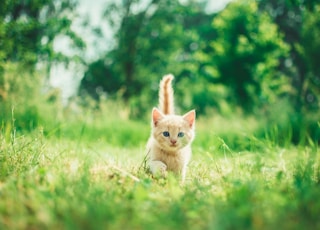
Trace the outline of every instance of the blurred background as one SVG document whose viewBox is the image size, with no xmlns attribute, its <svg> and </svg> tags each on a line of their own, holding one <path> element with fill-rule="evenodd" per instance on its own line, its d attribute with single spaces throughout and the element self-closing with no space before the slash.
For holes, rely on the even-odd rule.
<svg viewBox="0 0 320 230">
<path fill-rule="evenodd" d="M 47 135 L 61 135 L 62 129 L 70 120 L 75 123 L 101 120 L 100 127 L 105 120 L 127 120 L 148 121 L 151 108 L 158 103 L 158 84 L 163 74 L 174 73 L 175 103 L 180 114 L 195 108 L 199 119 L 208 120 L 218 117 L 225 121 L 236 120 L 241 125 L 241 120 L 253 119 L 257 125 L 256 135 L 265 137 L 273 133 L 277 138 L 285 135 L 290 143 L 319 143 L 320 135 L 320 64 L 320 0 L 255 0 L 214 1 L 206 0 L 101 0 L 97 1 L 81 0 L 24 0 L 20 1 L 2 0 L 0 4 L 0 112 L 1 130 L 4 134 L 14 126 L 17 131 L 29 132 L 42 127 Z M 238 128 L 230 126 L 230 130 Z"/>
</svg>

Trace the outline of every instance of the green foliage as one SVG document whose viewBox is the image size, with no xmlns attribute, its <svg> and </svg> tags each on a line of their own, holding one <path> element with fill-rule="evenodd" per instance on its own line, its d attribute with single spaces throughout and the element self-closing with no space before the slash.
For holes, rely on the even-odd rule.
<svg viewBox="0 0 320 230">
<path fill-rule="evenodd" d="M 259 1 L 259 7 L 261 10 L 269 13 L 283 34 L 285 42 L 290 45 L 290 55 L 284 61 L 283 59 L 280 70 L 291 79 L 291 83 L 295 90 L 293 97 L 292 103 L 297 111 L 300 112 L 304 110 L 312 111 L 319 108 L 319 104 L 318 93 L 320 85 L 319 84 L 320 80 L 316 70 L 313 65 L 313 64 L 317 57 L 314 53 L 318 48 L 318 40 L 316 38 L 319 31 L 318 19 L 319 3 L 317 0 L 303 1 L 291 1 L 281 0 L 279 1 Z"/>
<path fill-rule="evenodd" d="M 96 94 L 94 89 L 101 89 L 112 94 L 116 89 L 123 93 L 126 98 L 131 96 L 132 114 L 140 115 L 134 110 L 143 111 L 155 102 L 156 94 L 153 85 L 157 84 L 162 71 L 167 68 L 167 72 L 173 72 L 177 77 L 177 97 L 183 109 L 194 105 L 200 114 L 205 112 L 208 106 L 217 106 L 219 110 L 227 110 L 226 101 L 240 99 L 247 104 L 258 104 L 261 99 L 265 101 L 274 101 L 275 97 L 289 91 L 288 83 L 284 77 L 274 69 L 278 66 L 277 58 L 285 54 L 287 48 L 278 35 L 276 29 L 266 14 L 262 17 L 256 12 L 257 8 L 255 4 L 251 10 L 243 3 L 243 7 L 230 7 L 216 17 L 218 21 L 224 21 L 224 25 L 211 27 L 209 23 L 213 15 L 205 15 L 200 5 L 192 4 L 184 6 L 174 2 L 154 2 L 139 13 L 132 13 L 134 2 L 128 1 L 126 6 L 113 5 L 107 15 L 113 15 L 118 11 L 125 10 L 116 38 L 119 44 L 108 56 L 106 61 L 96 63 L 110 63 L 103 69 L 107 70 L 99 77 L 100 70 L 95 71 L 94 63 L 83 80 L 81 86 L 92 94 Z M 216 54 L 217 46 L 224 47 L 230 47 L 231 40 L 225 39 L 225 33 L 230 37 L 241 37 L 239 47 L 233 48 L 226 53 Z M 236 20 L 248 27 L 246 31 L 238 32 Z M 232 11 L 238 11 L 239 20 L 234 16 L 228 18 L 223 15 L 235 15 Z M 184 91 L 193 83 L 194 91 L 189 93 Z M 244 64 L 238 68 L 228 68 L 234 66 L 236 61 Z M 237 72 L 238 77 L 233 73 L 227 75 L 223 69 Z M 253 49 L 248 49 L 246 42 L 251 41 Z M 232 50 L 238 50 L 239 56 L 231 55 Z M 156 10 L 149 15 L 148 10 L 153 6 Z M 216 44 L 208 46 L 208 39 L 213 40 L 210 44 Z M 219 81 L 224 84 L 215 86 Z M 115 85 L 113 79 L 119 79 Z M 246 72 L 241 74 L 239 68 Z M 199 47 L 204 50 L 198 52 Z M 186 96 L 190 100 L 184 100 Z M 130 91 L 129 87 L 135 88 Z M 220 96 L 221 91 L 225 92 Z M 223 85 L 227 89 L 222 89 Z"/>
<path fill-rule="evenodd" d="M 178 1 L 152 1 L 148 4 L 142 4 L 142 1 L 127 1 L 123 3 L 111 3 L 106 6 L 106 20 L 115 32 L 115 47 L 99 60 L 92 63 L 81 84 L 81 89 L 88 92 L 96 98 L 103 92 L 110 96 L 122 97 L 127 101 L 131 111 L 131 116 L 140 118 L 151 107 L 157 105 L 157 86 L 160 76 L 171 71 L 176 77 L 175 85 L 178 110 L 185 111 L 191 108 L 196 108 L 199 115 L 207 113 L 213 109 L 225 115 L 230 115 L 235 106 L 249 112 L 255 112 L 260 109 L 267 110 L 272 109 L 273 104 L 279 101 L 287 101 L 300 116 L 304 116 L 309 112 L 314 113 L 319 106 L 318 100 L 319 82 L 316 65 L 317 55 L 317 14 L 318 10 L 317 1 L 239 1 L 230 2 L 225 9 L 215 14 L 204 13 L 207 1 L 199 3 L 188 1 L 182 4 Z"/>
<path fill-rule="evenodd" d="M 16 62 L 32 69 L 33 69 L 38 62 L 65 61 L 69 60 L 62 54 L 56 53 L 53 49 L 53 44 L 58 36 L 64 36 L 70 39 L 71 43 L 76 47 L 83 47 L 84 43 L 71 29 L 71 23 L 74 16 L 73 11 L 76 5 L 76 1 L 69 0 L 17 1 L 3 0 L 0 4 L 0 67 L 3 71 L 3 65 L 7 62 Z"/>
<path fill-rule="evenodd" d="M 117 93 L 121 87 L 122 82 L 119 76 L 117 76 L 113 73 L 111 68 L 107 66 L 103 60 L 99 60 L 90 64 L 89 67 L 80 83 L 80 90 L 79 90 L 81 95 L 85 95 L 87 94 L 91 96 L 97 100 L 100 100 L 105 94 L 110 95 Z"/>
<path fill-rule="evenodd" d="M 199 116 L 219 113 L 227 117 L 233 117 L 245 111 L 258 118 L 263 117 L 268 125 L 257 136 L 262 137 L 267 133 L 268 138 L 276 139 L 284 133 L 295 143 L 318 143 L 319 136 L 318 119 L 319 98 L 318 55 L 318 19 L 319 7 L 317 1 L 233 1 L 222 11 L 214 14 L 205 12 L 206 1 L 201 2 L 189 1 L 182 3 L 178 1 L 151 1 L 147 4 L 136 1 L 111 2 L 106 5 L 105 20 L 113 28 L 115 44 L 104 56 L 88 65 L 88 69 L 81 83 L 80 89 L 84 108 L 88 94 L 101 101 L 112 99 L 123 105 L 132 118 L 149 118 L 150 109 L 158 103 L 158 84 L 161 76 L 171 71 L 176 77 L 174 83 L 177 110 L 180 114 L 195 107 Z M 47 84 L 46 74 L 33 73 L 25 79 L 20 75 L 19 79 L 10 78 L 10 90 L 7 86 L 9 66 L 13 63 L 17 64 L 16 68 L 35 67 L 36 63 L 45 61 L 48 68 L 53 61 L 62 61 L 66 63 L 74 59 L 53 52 L 53 43 L 61 36 L 68 36 L 76 47 L 84 47 L 82 41 L 71 29 L 72 20 L 76 17 L 75 10 L 76 2 L 67 0 L 57 1 L 30 1 L 24 2 L 2 1 L 0 13 L 0 96 L 2 127 L 11 125 L 14 119 L 18 130 L 31 130 L 46 123 L 50 127 L 63 127 L 63 109 L 59 107 L 59 103 L 53 103 L 53 113 L 45 101 L 50 97 L 59 100 L 59 93 L 53 92 L 51 97 L 40 93 L 42 86 Z M 27 91 L 20 90 L 25 83 L 34 101 L 27 97 Z M 99 110 L 101 105 L 98 101 L 92 109 Z M 53 118 L 45 119 L 43 114 L 50 114 Z M 16 83 L 20 88 L 12 88 Z M 33 77 L 36 84 L 31 84 Z"/>
<path fill-rule="evenodd" d="M 70 49 L 75 47 L 83 49 L 84 43 L 72 30 L 70 25 L 75 16 L 74 11 L 77 2 L 70 0 L 19 1 L 11 1 L 5 0 L 0 2 L 0 114 L 1 128 L 8 129 L 15 127 L 19 131 L 30 131 L 50 120 L 54 123 L 57 117 L 56 115 L 62 110 L 58 109 L 60 101 L 59 92 L 55 91 L 43 93 L 48 88 L 48 72 L 52 62 L 67 62 L 71 61 L 73 57 L 68 57 L 53 50 L 53 46 L 57 39 L 63 37 L 70 40 Z M 46 100 L 54 101 L 54 103 L 46 103 Z M 43 67 L 47 68 L 45 72 Z"/>
<path fill-rule="evenodd" d="M 277 98 L 285 93 L 288 93 L 289 83 L 282 74 L 277 71 L 279 64 L 278 60 L 284 57 L 288 54 L 288 47 L 283 41 L 271 19 L 266 13 L 258 11 L 257 4 L 255 1 L 239 1 L 229 4 L 226 8 L 214 18 L 212 26 L 217 32 L 216 37 L 209 43 L 213 51 L 205 53 L 207 62 L 203 70 L 207 72 L 209 84 L 221 83 L 229 89 L 228 92 L 229 101 L 248 109 L 254 106 L 259 106 L 263 103 L 267 104 L 274 103 Z"/>
<path fill-rule="evenodd" d="M 308 11 L 304 11 L 303 18 L 304 23 L 302 26 L 302 30 L 301 34 L 302 40 L 300 44 L 295 44 L 296 48 L 301 56 L 302 56 L 305 63 L 306 69 L 303 85 L 303 91 L 301 96 L 304 96 L 306 110 L 315 110 L 319 109 L 320 99 L 320 79 L 319 74 L 320 68 L 316 60 L 319 60 L 320 56 L 319 57 L 320 43 L 318 39 L 320 32 L 320 20 L 318 16 L 320 12 L 320 4 L 317 4 L 313 12 Z"/>
<path fill-rule="evenodd" d="M 42 78 L 40 73 L 35 74 L 35 72 L 27 71 L 17 64 L 7 63 L 4 67 L 4 74 L 0 76 L 0 115 L 1 129 L 9 130 L 14 128 L 17 132 L 25 132 L 32 131 L 38 127 L 45 125 L 51 126 L 51 124 L 57 121 L 61 110 L 60 107 L 60 96 L 59 91 L 41 92 L 42 84 Z"/>
<path fill-rule="evenodd" d="M 112 4 L 107 6 L 108 11 L 106 13 L 110 24 L 114 25 L 114 18 L 121 18 L 120 22 L 117 24 L 115 34 L 116 44 L 115 48 L 99 61 L 92 63 L 82 82 L 81 87 L 95 97 L 97 94 L 95 89 L 101 89 L 109 95 L 115 94 L 115 91 L 128 101 L 134 117 L 143 115 L 150 107 L 157 105 L 157 86 L 161 76 L 166 73 L 171 72 L 176 76 L 176 82 L 182 81 L 192 76 L 198 67 L 191 55 L 199 48 L 198 40 L 200 40 L 197 30 L 200 32 L 202 27 L 198 27 L 197 21 L 209 24 L 211 16 L 205 15 L 200 5 L 194 2 L 183 5 L 178 1 L 153 1 L 138 12 L 135 11 L 135 6 L 139 5 L 142 1 L 127 1 L 122 4 Z M 177 97 L 181 99 L 182 90 L 177 89 Z M 96 63 L 104 63 L 98 67 Z M 181 105 L 183 108 L 187 105 Z M 101 72 L 101 76 L 97 75 Z"/>
</svg>

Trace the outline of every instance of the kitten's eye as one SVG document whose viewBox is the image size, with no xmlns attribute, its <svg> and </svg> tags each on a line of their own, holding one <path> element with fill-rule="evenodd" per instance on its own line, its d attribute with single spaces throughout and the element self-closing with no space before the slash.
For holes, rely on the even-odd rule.
<svg viewBox="0 0 320 230">
<path fill-rule="evenodd" d="M 167 131 L 163 132 L 163 134 L 164 137 L 169 137 L 170 135 L 171 134 Z"/>
<path fill-rule="evenodd" d="M 178 134 L 178 138 L 179 136 L 180 138 L 184 136 L 184 133 L 183 132 L 179 132 Z"/>
</svg>

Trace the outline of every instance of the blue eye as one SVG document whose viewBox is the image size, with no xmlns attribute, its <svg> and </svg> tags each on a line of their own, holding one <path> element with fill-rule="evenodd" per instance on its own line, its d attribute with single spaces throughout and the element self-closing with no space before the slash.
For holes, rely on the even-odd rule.
<svg viewBox="0 0 320 230">
<path fill-rule="evenodd" d="M 184 133 L 183 132 L 179 132 L 178 134 L 178 138 L 179 136 L 180 138 L 184 136 Z"/>
<path fill-rule="evenodd" d="M 164 137 L 169 137 L 170 135 L 171 134 L 167 131 L 163 132 L 163 134 Z"/>
</svg>

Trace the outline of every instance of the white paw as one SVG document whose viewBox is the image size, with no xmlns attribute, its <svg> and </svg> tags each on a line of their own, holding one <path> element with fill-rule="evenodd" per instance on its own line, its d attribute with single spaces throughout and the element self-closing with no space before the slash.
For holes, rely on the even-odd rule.
<svg viewBox="0 0 320 230">
<path fill-rule="evenodd" d="M 162 163 L 164 162 L 158 161 L 151 161 L 149 164 L 150 169 L 151 173 L 155 176 L 160 176 L 165 177 L 167 173 L 167 168 L 166 164 Z"/>
</svg>

